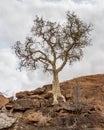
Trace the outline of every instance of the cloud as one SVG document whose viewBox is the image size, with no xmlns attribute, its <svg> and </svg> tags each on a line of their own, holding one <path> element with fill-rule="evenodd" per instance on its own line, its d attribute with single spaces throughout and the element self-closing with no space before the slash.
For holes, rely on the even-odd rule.
<svg viewBox="0 0 104 130">
<path fill-rule="evenodd" d="M 61 22 L 65 20 L 65 12 L 68 10 L 75 11 L 78 16 L 84 21 L 88 23 L 90 23 L 90 22 L 94 25 L 94 29 L 91 36 L 92 38 L 92 46 L 88 47 L 84 50 L 84 56 L 82 60 L 82 61 L 74 63 L 72 66 L 67 65 L 64 69 L 60 74 L 60 81 L 68 80 L 68 79 L 83 75 L 93 74 L 98 73 L 104 73 L 104 68 L 103 70 L 104 62 L 104 40 L 103 36 L 104 32 L 103 23 L 104 25 L 104 9 L 103 4 L 104 6 L 104 1 L 100 0 L 79 0 L 79 3 L 74 0 L 61 0 L 57 1 L 43 0 L 37 0 L 9 0 L 11 1 L 6 0 L 2 0 L 0 4 L 0 58 L 0 91 L 3 92 L 8 91 L 8 95 L 11 95 L 18 91 L 22 90 L 26 90 L 33 89 L 48 83 L 52 82 L 52 76 L 45 74 L 42 73 L 40 69 L 34 72 L 28 72 L 24 70 L 20 72 L 15 68 L 17 68 L 18 60 L 15 55 L 14 55 L 10 49 L 10 46 L 14 44 L 17 40 L 24 41 L 26 36 L 30 34 L 30 30 L 33 24 L 33 20 L 36 14 L 37 15 L 42 16 L 46 18 L 47 19 L 57 21 L 61 21 Z"/>
<path fill-rule="evenodd" d="M 37 87 L 39 87 L 46 83 L 47 76 L 45 77 L 44 78 L 44 74 L 40 72 L 40 70 L 35 71 L 37 72 L 27 72 L 24 70 L 20 72 L 21 71 L 17 70 L 18 66 L 18 60 L 16 56 L 12 53 L 10 49 L 1 49 L 0 54 L 0 92 L 6 93 L 8 97 L 9 96 L 13 95 L 18 91 L 24 90 L 28 90 L 35 89 Z"/>
</svg>

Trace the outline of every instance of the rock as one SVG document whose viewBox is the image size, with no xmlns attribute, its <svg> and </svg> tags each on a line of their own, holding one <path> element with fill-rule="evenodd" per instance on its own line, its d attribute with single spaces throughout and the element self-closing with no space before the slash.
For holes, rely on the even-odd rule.
<svg viewBox="0 0 104 130">
<path fill-rule="evenodd" d="M 9 110 L 13 108 L 13 104 L 11 103 L 9 103 L 5 106 L 7 110 Z"/>
<path fill-rule="evenodd" d="M 8 116 L 4 113 L 0 113 L 0 129 L 7 128 L 11 127 L 16 121 L 16 118 L 10 117 Z"/>
<path fill-rule="evenodd" d="M 14 115 L 14 117 L 18 118 L 22 118 L 23 117 L 23 113 L 21 112 L 15 112 Z"/>
<path fill-rule="evenodd" d="M 62 116 L 64 117 L 57 117 L 52 119 L 52 126 L 56 127 L 57 128 L 62 128 L 60 129 L 64 130 L 65 127 L 66 129 L 71 127 L 74 125 L 75 121 L 76 118 L 72 116 L 71 117 L 65 116 L 67 117 Z M 73 128 L 74 128 L 75 127 L 73 127 Z M 69 129 L 69 130 L 70 130 L 71 129 Z M 72 128 L 72 130 L 73 130 L 73 129 Z"/>
<path fill-rule="evenodd" d="M 59 104 L 55 105 L 51 104 L 53 103 L 53 97 L 52 93 L 48 93 L 52 90 L 52 85 L 46 85 L 41 88 L 36 89 L 36 90 L 21 92 L 17 94 L 17 98 L 18 99 L 9 101 L 10 102 L 5 105 L 6 106 L 8 115 L 12 115 L 14 116 L 9 119 L 16 117 L 18 118 L 18 122 L 17 120 L 9 129 L 10 130 L 86 130 L 91 130 L 89 129 L 96 130 L 104 130 L 104 74 L 100 74 L 102 75 L 96 75 L 81 77 L 61 83 L 60 82 L 61 87 L 61 91 L 64 96 L 65 96 L 66 100 L 66 102 L 61 101 L 61 99 L 59 99 Z"/>
<path fill-rule="evenodd" d="M 14 97 L 13 96 L 8 98 L 9 100 L 9 102 L 13 102 L 14 101 Z"/>
<path fill-rule="evenodd" d="M 42 88 L 37 88 L 36 90 L 28 92 L 29 97 L 31 95 L 40 95 L 44 93 L 45 92 L 45 88 L 44 87 Z"/>
<path fill-rule="evenodd" d="M 29 112 L 25 112 L 24 116 L 27 123 L 28 122 L 34 122 L 34 125 L 37 126 L 47 126 L 48 124 L 47 123 L 50 119 L 50 118 L 42 115 L 42 112 L 37 111 L 39 112 L 30 111 Z"/>
<path fill-rule="evenodd" d="M 47 99 L 53 98 L 53 94 L 52 93 L 48 93 L 44 95 L 44 98 Z"/>
<path fill-rule="evenodd" d="M 69 102 L 62 102 L 64 103 L 60 103 L 60 105 L 63 109 L 68 110 L 70 110 L 70 106 Z"/>
<path fill-rule="evenodd" d="M 45 93 L 47 93 L 52 90 L 52 84 L 47 84 L 49 85 L 44 85 L 43 88 L 45 89 Z"/>
<path fill-rule="evenodd" d="M 66 92 L 65 96 L 67 100 L 71 98 L 72 98 L 73 94 L 73 93 L 71 89 L 70 89 L 67 91 Z"/>
<path fill-rule="evenodd" d="M 28 98 L 24 99 L 19 99 L 14 101 L 13 105 L 13 109 L 16 110 L 24 111 L 28 109 L 34 108 L 35 107 L 35 103 L 32 99 Z"/>
<path fill-rule="evenodd" d="M 30 95 L 29 98 L 34 99 L 43 99 L 43 97 L 39 95 Z"/>
<path fill-rule="evenodd" d="M 42 117 L 42 112 L 30 112 L 25 114 L 25 119 L 29 122 L 38 122 Z"/>
<path fill-rule="evenodd" d="M 46 127 L 44 126 L 50 126 L 50 122 L 48 122 L 52 119 L 50 117 L 42 116 L 39 121 L 38 126 L 44 127 L 42 126 Z"/>
<path fill-rule="evenodd" d="M 16 97 L 19 98 L 17 99 L 27 97 L 27 93 L 29 92 L 25 91 L 24 92 L 20 92 L 16 93 Z"/>
<path fill-rule="evenodd" d="M 9 99 L 5 97 L 2 95 L 0 95 L 0 108 L 1 108 L 7 104 L 8 102 L 9 104 Z"/>
</svg>

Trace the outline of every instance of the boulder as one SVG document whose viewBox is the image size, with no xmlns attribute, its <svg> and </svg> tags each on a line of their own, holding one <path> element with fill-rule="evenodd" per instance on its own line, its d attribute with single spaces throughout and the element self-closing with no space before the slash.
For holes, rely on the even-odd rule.
<svg viewBox="0 0 104 130">
<path fill-rule="evenodd" d="M 10 117 L 6 114 L 4 113 L 0 113 L 0 129 L 8 128 L 12 126 L 16 121 L 16 118 Z"/>
<path fill-rule="evenodd" d="M 44 116 L 43 117 L 42 112 L 36 111 L 38 112 L 31 111 L 27 111 L 26 113 L 25 111 L 24 118 L 25 116 L 25 121 L 29 123 L 29 122 L 33 122 L 35 126 L 46 126 L 49 124 L 47 124 L 50 119 L 48 116 Z"/>
<path fill-rule="evenodd" d="M 8 103 L 9 103 L 9 99 L 2 95 L 0 95 L 0 109 Z"/>
<path fill-rule="evenodd" d="M 13 104 L 13 109 L 15 110 L 24 111 L 28 109 L 34 108 L 36 104 L 35 103 L 31 98 L 27 98 L 23 99 L 19 99 L 14 101 Z"/>
<path fill-rule="evenodd" d="M 25 91 L 24 92 L 20 92 L 16 93 L 16 96 L 19 100 L 19 98 L 23 98 L 27 97 L 27 93 L 29 92 Z"/>
<path fill-rule="evenodd" d="M 29 122 L 38 122 L 43 116 L 42 117 L 42 112 L 35 112 L 29 111 L 31 112 L 26 112 L 25 116 L 24 114 L 25 119 Z"/>
</svg>

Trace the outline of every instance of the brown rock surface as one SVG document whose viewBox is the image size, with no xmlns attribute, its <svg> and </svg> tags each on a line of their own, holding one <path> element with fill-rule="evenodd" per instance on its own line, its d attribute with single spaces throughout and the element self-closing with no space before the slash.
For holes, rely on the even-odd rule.
<svg viewBox="0 0 104 130">
<path fill-rule="evenodd" d="M 7 104 L 8 102 L 9 104 L 9 99 L 2 95 L 0 95 L 0 108 L 1 108 Z"/>
<path fill-rule="evenodd" d="M 7 129 L 10 130 L 104 130 L 104 74 L 97 74 L 99 75 L 94 75 L 81 77 L 61 83 L 60 84 L 62 93 L 66 98 L 66 103 L 62 102 L 59 98 L 60 103 L 56 105 L 52 105 L 53 99 L 53 98 L 52 94 L 48 92 L 50 91 L 52 86 L 50 85 L 46 85 L 41 88 L 35 89 L 37 90 L 21 92 L 16 94 L 17 98 L 16 100 L 9 102 L 6 106 L 6 107 L 10 113 L 12 108 L 12 113 L 15 118 L 17 117 L 17 121 L 12 125 L 13 126 Z"/>
</svg>

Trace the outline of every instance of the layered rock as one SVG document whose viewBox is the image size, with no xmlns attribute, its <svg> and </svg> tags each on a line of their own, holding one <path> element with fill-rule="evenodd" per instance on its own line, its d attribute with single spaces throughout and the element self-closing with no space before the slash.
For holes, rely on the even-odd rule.
<svg viewBox="0 0 104 130">
<path fill-rule="evenodd" d="M 20 92 L 16 94 L 17 99 L 15 100 L 9 100 L 9 103 L 5 104 L 6 109 L 7 113 L 7 116 L 12 114 L 14 116 L 11 118 L 16 119 L 15 123 L 14 121 L 11 126 L 8 126 L 7 130 L 86 130 L 84 129 L 91 130 L 103 130 L 104 128 L 104 76 L 103 74 L 101 75 L 95 75 L 82 77 L 71 80 L 61 83 L 60 84 L 62 93 L 65 97 L 66 98 L 66 102 L 64 103 L 59 97 L 59 104 L 55 105 L 52 105 L 53 99 L 53 97 L 51 93 L 49 93 L 52 87 L 51 85 L 46 85 L 41 88 L 31 91 Z"/>
<path fill-rule="evenodd" d="M 9 103 L 9 99 L 4 96 L 1 94 L 0 95 L 0 109 L 8 103 Z"/>
</svg>

